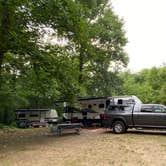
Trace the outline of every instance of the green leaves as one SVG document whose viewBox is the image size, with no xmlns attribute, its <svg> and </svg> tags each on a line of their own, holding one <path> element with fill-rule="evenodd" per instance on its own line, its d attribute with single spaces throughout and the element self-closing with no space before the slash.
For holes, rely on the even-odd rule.
<svg viewBox="0 0 166 166">
<path fill-rule="evenodd" d="M 115 62 L 117 66 L 127 65 L 127 56 L 124 51 L 123 48 L 127 41 L 122 27 L 124 23 L 113 13 L 112 9 L 107 6 L 108 0 L 74 0 L 40 0 L 36 1 L 32 0 L 1 0 L 0 4 L 0 87 L 1 97 L 5 96 L 8 91 L 10 99 L 4 97 L 1 110 L 13 110 L 20 107 L 26 107 L 30 108 L 34 107 L 38 108 L 53 107 L 55 100 L 63 100 L 72 102 L 79 96 L 95 95 L 97 96 L 117 93 L 120 84 L 117 74 L 119 71 L 110 65 Z M 56 42 L 47 42 L 51 38 Z M 57 40 L 65 41 L 61 43 Z M 9 117 L 9 114 L 4 115 Z"/>
<path fill-rule="evenodd" d="M 165 81 L 166 83 L 166 66 L 165 66 L 158 68 L 154 67 L 150 69 L 145 69 L 138 73 L 132 74 L 129 72 L 128 72 L 121 74 L 121 77 L 124 83 L 123 86 L 123 92 L 124 94 L 135 95 L 141 98 L 141 100 L 145 103 L 159 103 L 166 104 L 166 95 L 165 91 L 166 87 Z"/>
</svg>

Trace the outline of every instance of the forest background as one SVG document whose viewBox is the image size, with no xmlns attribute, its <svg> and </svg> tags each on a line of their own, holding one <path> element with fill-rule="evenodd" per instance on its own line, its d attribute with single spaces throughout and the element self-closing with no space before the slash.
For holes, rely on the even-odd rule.
<svg viewBox="0 0 166 166">
<path fill-rule="evenodd" d="M 126 70 L 129 59 L 128 55 L 124 50 L 127 40 L 123 26 L 124 22 L 114 12 L 108 0 L 40 0 L 36 1 L 30 0 L 1 0 L 0 3 L 0 124 L 11 125 L 14 121 L 14 110 L 18 108 L 54 108 L 56 100 L 66 101 L 73 104 L 78 97 L 101 96 L 128 95 L 137 95 L 144 103 L 157 103 L 166 104 L 166 65 L 157 68 L 145 69 L 134 74 L 130 70 Z"/>
</svg>

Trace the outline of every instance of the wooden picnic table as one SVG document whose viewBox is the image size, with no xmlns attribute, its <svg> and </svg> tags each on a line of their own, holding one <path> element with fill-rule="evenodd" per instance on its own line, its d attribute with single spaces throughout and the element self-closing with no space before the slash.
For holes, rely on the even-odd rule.
<svg viewBox="0 0 166 166">
<path fill-rule="evenodd" d="M 62 123 L 58 124 L 53 124 L 52 129 L 51 127 L 51 132 L 54 132 L 58 134 L 59 135 L 61 135 L 63 131 L 68 130 L 69 130 L 78 134 L 79 134 L 80 131 L 82 127 L 82 124 L 80 123 Z"/>
</svg>

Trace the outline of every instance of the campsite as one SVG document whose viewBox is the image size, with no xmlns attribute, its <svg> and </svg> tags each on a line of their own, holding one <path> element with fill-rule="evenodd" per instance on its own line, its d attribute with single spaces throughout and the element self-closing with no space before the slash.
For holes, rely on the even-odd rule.
<svg viewBox="0 0 166 166">
<path fill-rule="evenodd" d="M 0 0 L 0 166 L 117 166 L 154 166 L 165 166 L 166 156 L 166 55 L 165 43 L 166 35 L 165 8 L 166 4 L 165 0 L 94 0 Z"/>
</svg>

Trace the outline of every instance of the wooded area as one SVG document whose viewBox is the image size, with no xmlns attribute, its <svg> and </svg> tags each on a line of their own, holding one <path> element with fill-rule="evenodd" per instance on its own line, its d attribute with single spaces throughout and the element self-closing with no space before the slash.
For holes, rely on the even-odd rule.
<svg viewBox="0 0 166 166">
<path fill-rule="evenodd" d="M 126 94 L 135 94 L 145 103 L 160 103 L 166 105 L 166 65 L 162 65 L 164 66 L 158 67 L 159 68 L 154 67 L 150 69 L 145 69 L 137 73 L 131 73 L 130 71 L 126 72 L 120 74 L 120 76 L 123 81 L 123 87 L 122 85 L 123 93 Z"/>
<path fill-rule="evenodd" d="M 40 0 L 36 1 L 30 0 L 1 0 L 0 3 L 0 123 L 8 125 L 12 123 L 14 119 L 14 110 L 17 108 L 47 108 L 54 107 L 55 100 L 63 100 L 73 102 L 77 97 L 96 96 L 107 96 L 127 94 L 131 94 L 136 95 L 141 98 L 144 102 L 156 102 L 165 104 L 166 100 L 165 96 L 166 92 L 166 66 L 159 68 L 154 68 L 136 73 L 126 72 L 122 74 L 121 69 L 126 67 L 128 62 L 128 57 L 124 50 L 127 40 L 123 26 L 123 21 L 114 13 L 108 0 Z"/>
</svg>

